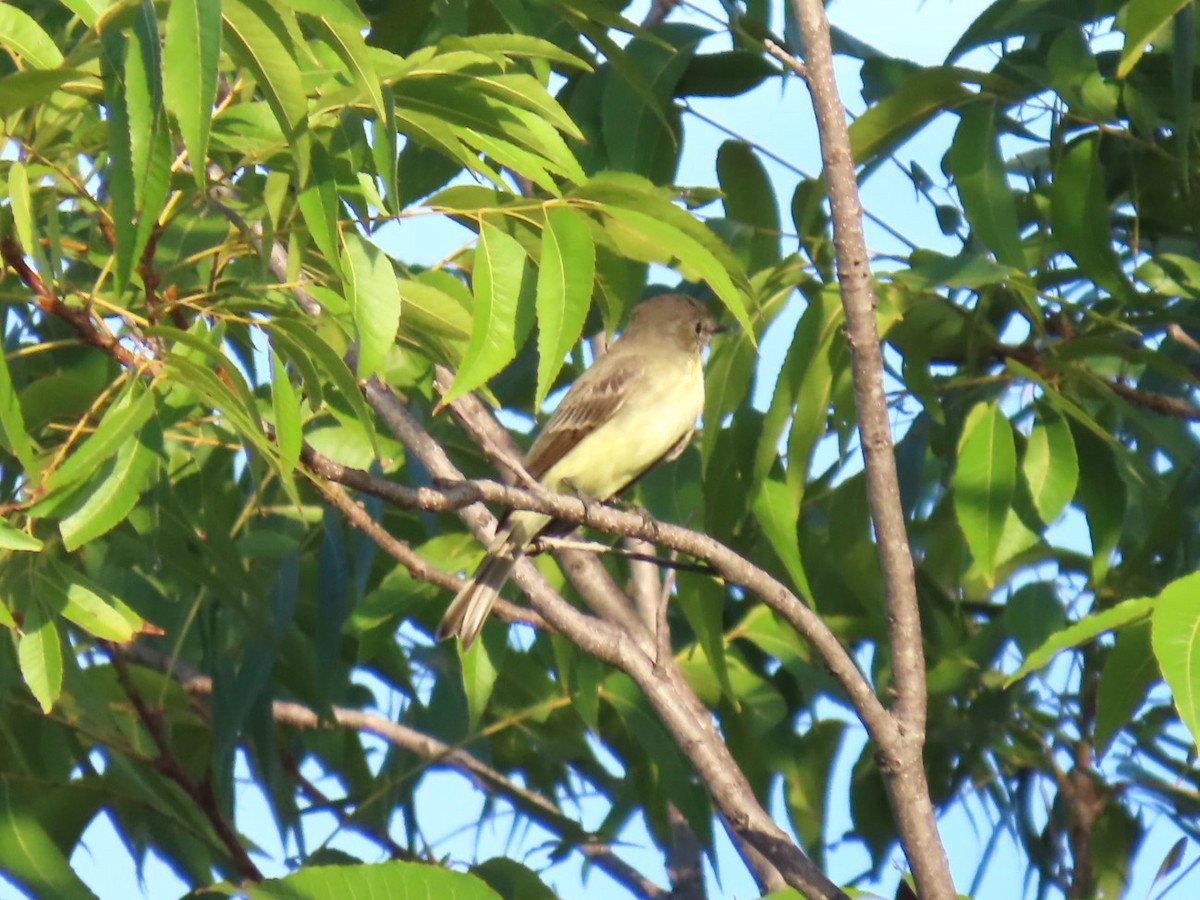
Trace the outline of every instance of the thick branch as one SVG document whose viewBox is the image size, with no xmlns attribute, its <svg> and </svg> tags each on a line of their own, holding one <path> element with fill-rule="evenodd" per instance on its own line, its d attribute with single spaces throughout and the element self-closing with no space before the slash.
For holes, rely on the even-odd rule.
<svg viewBox="0 0 1200 900">
<path fill-rule="evenodd" d="M 764 890 L 779 888 L 784 882 L 803 891 L 812 899 L 846 897 L 771 819 L 758 802 L 749 783 L 717 731 L 710 712 L 702 705 L 671 658 L 654 661 L 626 631 L 608 622 L 584 615 L 551 590 L 526 559 L 514 571 L 514 582 L 529 598 L 535 610 L 582 651 L 627 673 L 649 699 L 663 723 L 708 788 L 725 823 L 737 841 L 750 845 L 771 863 L 764 882 L 762 868 L 753 866 Z M 366 385 L 366 398 L 400 441 L 416 456 L 435 479 L 451 482 L 463 479 L 443 449 L 417 422 L 387 387 L 374 379 Z M 459 513 L 476 532 L 486 534 L 492 519 L 480 505 L 468 500 Z M 565 497 L 553 502 L 567 501 L 581 520 L 591 511 L 616 512 Z"/>
<path fill-rule="evenodd" d="M 835 83 L 829 27 L 821 0 L 791 0 L 804 42 L 807 79 L 818 127 L 831 210 L 838 276 L 846 321 L 846 337 L 852 353 L 852 375 L 870 505 L 883 578 L 888 617 L 891 658 L 896 694 L 894 714 L 899 733 L 897 740 L 879 740 L 881 764 L 892 807 L 920 896 L 929 900 L 952 900 L 956 897 L 944 848 L 938 835 L 922 757 L 926 719 L 925 665 L 914 569 L 901 502 L 883 379 L 883 362 L 875 316 L 876 305 L 862 225 L 862 212 L 844 111 Z"/>
<path fill-rule="evenodd" d="M 723 580 L 755 592 L 809 641 L 846 692 L 849 699 L 876 740 L 895 740 L 894 725 L 850 655 L 818 616 L 781 582 L 708 535 L 607 506 L 585 502 L 570 496 L 507 486 L 493 482 L 456 480 L 446 486 L 411 488 L 341 465 L 306 447 L 302 459 L 318 476 L 372 495 L 399 507 L 451 512 L 484 501 L 510 508 L 533 510 L 615 535 L 637 538 L 674 549 L 706 562 Z"/>
</svg>

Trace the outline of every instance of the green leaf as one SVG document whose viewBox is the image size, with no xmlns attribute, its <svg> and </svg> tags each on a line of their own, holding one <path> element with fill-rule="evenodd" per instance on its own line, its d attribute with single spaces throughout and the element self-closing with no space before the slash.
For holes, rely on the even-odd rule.
<svg viewBox="0 0 1200 900">
<path fill-rule="evenodd" d="M 0 47 L 30 68 L 41 69 L 55 69 L 63 64 L 63 56 L 53 41 L 35 20 L 26 13 L 10 4 L 0 4 Z"/>
<path fill-rule="evenodd" d="M 32 482 L 38 478 L 41 470 L 28 434 L 20 401 L 13 384 L 10 370 L 4 353 L 0 350 L 0 442 L 16 456 L 28 479 Z"/>
<path fill-rule="evenodd" d="M 6 117 L 16 112 L 39 103 L 52 94 L 65 83 L 76 80 L 88 78 L 88 73 L 82 70 L 61 68 L 50 70 L 31 69 L 17 72 L 0 78 L 0 117 Z"/>
<path fill-rule="evenodd" d="M 59 528 L 66 549 L 71 553 L 88 542 L 106 533 L 126 518 L 136 505 L 147 482 L 158 454 L 161 450 L 161 436 L 155 423 L 148 423 L 137 438 L 124 442 L 118 451 L 92 479 L 81 505 L 60 521 Z"/>
<path fill-rule="evenodd" d="M 34 697 L 44 713 L 49 713 L 61 694 L 63 674 L 62 649 L 58 631 L 51 617 L 38 601 L 34 600 L 26 610 L 18 645 L 18 661 L 22 676 Z"/>
<path fill-rule="evenodd" d="M 1161 676 L 1152 647 L 1151 626 L 1150 622 L 1138 622 L 1121 630 L 1101 672 L 1097 693 L 1094 739 L 1099 756 L 1103 756 L 1114 736 L 1129 724 L 1132 717 L 1145 698 L 1150 685 Z"/>
<path fill-rule="evenodd" d="M 494 857 L 471 868 L 471 874 L 482 879 L 503 897 L 519 897 L 523 900 L 558 900 L 559 896 L 546 885 L 533 870 L 514 860 L 503 857 Z"/>
<path fill-rule="evenodd" d="M 361 33 L 362 23 L 346 24 L 335 21 L 323 14 L 313 20 L 317 30 L 347 68 L 353 83 L 365 92 L 378 119 L 382 121 L 388 118 L 387 111 L 378 75 L 371 57 L 371 51 Z"/>
<path fill-rule="evenodd" d="M 566 356 L 579 340 L 587 316 L 595 272 L 595 248 L 588 223 L 584 216 L 570 208 L 558 206 L 547 209 L 542 235 L 536 295 L 539 358 L 534 409 L 540 409 L 562 366 Z"/>
<path fill-rule="evenodd" d="M 128 118 L 135 207 L 137 226 L 129 253 L 133 261 L 140 258 L 167 197 L 170 179 L 171 146 L 163 105 L 162 62 L 158 23 L 151 0 L 143 0 L 137 7 L 125 60 L 125 98 Z"/>
<path fill-rule="evenodd" d="M 1181 719 L 1191 733 L 1194 744 L 1200 744 L 1200 605 L 1196 602 L 1200 587 L 1200 572 L 1194 572 L 1169 584 L 1154 601 L 1152 624 L 1152 640 L 1154 652 Z"/>
<path fill-rule="evenodd" d="M 669 103 L 675 87 L 697 45 L 710 32 L 695 25 L 670 23 L 656 29 L 653 39 L 635 38 L 625 49 L 626 59 L 641 72 L 653 96 L 653 103 L 646 100 L 641 85 L 636 85 L 622 77 L 611 76 L 606 80 L 601 106 L 602 131 L 610 167 L 624 171 L 635 172 L 659 183 L 669 182 L 674 176 L 680 151 L 680 130 L 673 125 Z"/>
<path fill-rule="evenodd" d="M 935 67 L 916 70 L 908 76 L 897 90 L 869 108 L 849 126 L 853 157 L 860 164 L 867 165 L 896 147 L 936 115 L 978 99 L 978 95 L 964 87 L 961 71 L 948 67 Z"/>
<path fill-rule="evenodd" d="M 689 573 L 679 572 L 677 578 L 677 591 L 672 601 L 683 613 L 705 655 L 712 675 L 716 680 L 722 694 L 736 709 L 739 705 L 738 695 L 731 682 L 725 642 L 723 614 L 726 595 L 724 589 L 710 578 Z"/>
<path fill-rule="evenodd" d="M 948 155 L 947 161 L 973 234 L 1000 262 L 1015 268 L 1024 268 L 1024 255 L 1020 238 L 1014 190 L 1009 186 L 995 131 L 997 103 L 972 104 L 963 111 Z"/>
<path fill-rule="evenodd" d="M 1006 517 L 1010 508 L 1015 485 L 1015 449 L 1011 426 L 996 403 L 976 405 L 967 416 L 958 448 L 957 463 L 953 480 L 954 507 L 960 527 L 978 567 L 989 586 L 994 583 L 997 554 Z"/>
<path fill-rule="evenodd" d="M 127 642 L 146 628 L 146 622 L 117 597 L 71 568 L 52 562 L 49 572 L 37 574 L 42 599 L 59 614 L 99 639 L 120 642 Z"/>
<path fill-rule="evenodd" d="M 0 549 L 18 551 L 29 551 L 36 552 L 42 550 L 43 542 L 39 539 L 14 526 L 4 519 L 0 517 Z"/>
<path fill-rule="evenodd" d="M 339 241 L 338 215 L 340 204 L 335 174 L 328 150 L 322 142 L 316 140 L 311 147 L 311 163 L 308 182 L 297 197 L 297 202 L 312 237 L 325 259 L 338 274 L 342 274 Z"/>
<path fill-rule="evenodd" d="M 501 900 L 500 896 L 482 881 L 472 875 L 455 872 L 439 865 L 393 861 L 373 864 L 326 866 L 309 866 L 283 878 L 266 880 L 259 884 L 246 887 L 224 884 L 214 887 L 230 896 L 243 895 L 249 900 L 328 900 L 332 898 L 377 898 L 381 900 L 423 900 L 434 897 L 452 898 L 456 900 Z"/>
<path fill-rule="evenodd" d="M 633 244 L 640 243 L 646 261 L 656 261 L 651 256 L 660 261 L 675 260 L 680 271 L 689 281 L 705 281 L 724 302 L 748 334 L 754 334 L 746 307 L 731 278 L 728 270 L 707 247 L 687 233 L 647 212 L 617 207 L 607 207 L 602 211 L 613 220 L 630 231 Z"/>
<path fill-rule="evenodd" d="M 526 254 L 520 243 L 494 226 L 485 222 L 480 229 L 475 255 L 475 265 L 472 282 L 475 300 L 472 335 L 461 367 L 443 401 L 447 404 L 484 383 L 514 359 L 518 348 L 518 305 L 526 262 Z"/>
<path fill-rule="evenodd" d="M 62 4 L 74 12 L 90 29 L 96 23 L 104 12 L 110 5 L 111 0 L 61 0 Z"/>
<path fill-rule="evenodd" d="M 1146 618 L 1155 610 L 1157 601 L 1153 598 L 1138 598 L 1125 601 L 1103 611 L 1089 615 L 1054 634 L 1035 650 L 1027 655 L 1020 668 L 1004 682 L 1007 687 L 1020 680 L 1026 675 L 1047 665 L 1053 657 L 1064 650 L 1080 646 L 1093 640 L 1100 635 Z"/>
<path fill-rule="evenodd" d="M 799 511 L 787 486 L 781 482 L 769 478 L 763 481 L 753 502 L 753 511 L 773 549 L 789 574 L 794 588 L 805 598 L 813 597 L 802 561 L 797 533 L 799 518 Z"/>
<path fill-rule="evenodd" d="M 1114 550 L 1118 543 L 1125 523 L 1128 491 L 1117 462 L 1117 450 L 1106 440 L 1100 440 L 1089 430 L 1075 428 L 1073 432 L 1078 450 L 1079 466 L 1079 481 L 1076 493 L 1076 501 L 1086 515 L 1091 542 L 1091 574 L 1094 584 L 1098 585 L 1104 580 L 1112 563 Z"/>
<path fill-rule="evenodd" d="M 167 14 L 163 71 L 164 100 L 167 108 L 175 117 L 191 162 L 191 168 L 198 187 L 203 191 L 212 109 L 216 96 L 217 76 L 221 45 L 221 3 L 208 0 L 177 0 L 169 5 Z"/>
<path fill-rule="evenodd" d="M 374 445 L 375 440 L 374 417 L 366 403 L 352 373 L 343 360 L 308 324 L 280 317 L 274 317 L 267 326 L 269 330 L 279 333 L 304 349 L 317 367 L 324 370 L 354 412 L 360 424 Z"/>
<path fill-rule="evenodd" d="M 0 871 L 30 893 L 26 895 L 61 900 L 95 900 L 96 895 L 83 883 L 71 868 L 70 862 L 53 833 L 58 822 L 48 821 L 36 798 L 45 796 L 45 783 L 31 788 L 25 779 L 0 775 Z"/>
<path fill-rule="evenodd" d="M 347 291 L 357 335 L 358 353 L 357 374 L 359 379 L 366 380 L 377 372 L 388 352 L 394 346 L 401 313 L 401 298 L 394 269 L 388 256 L 375 245 L 364 238 L 357 231 L 349 230 L 343 236 L 344 247 L 342 265 L 346 278 Z"/>
<path fill-rule="evenodd" d="M 705 280 L 737 321 L 748 338 L 754 341 L 755 329 L 740 291 L 750 291 L 744 272 L 729 248 L 691 214 L 672 202 L 669 194 L 640 177 L 626 173 L 605 172 L 596 176 L 572 193 L 577 198 L 602 204 L 601 212 L 620 220 L 617 227 L 609 229 L 620 250 L 631 258 L 648 262 L 678 259 L 681 273 L 690 280 Z"/>
<path fill-rule="evenodd" d="M 137 236 L 135 220 L 137 209 L 129 117 L 126 95 L 126 59 L 130 46 L 123 32 L 117 29 L 106 29 L 101 36 L 101 72 L 104 85 L 108 127 L 108 165 L 106 183 L 111 200 L 111 214 L 115 235 L 114 287 L 117 293 L 122 292 L 132 274 Z"/>
<path fill-rule="evenodd" d="M 779 264 L 780 257 L 780 230 L 779 211 L 774 188 L 762 163 L 750 145 L 742 141 L 728 140 L 721 145 L 717 157 L 717 171 L 726 217 L 753 228 L 747 270 L 753 272 Z"/>
<path fill-rule="evenodd" d="M 1033 426 L 1026 445 L 1021 467 L 1036 510 L 1042 522 L 1048 525 L 1056 520 L 1074 495 L 1079 477 L 1079 461 L 1070 427 L 1064 416 L 1045 404 L 1039 404 Z"/>
<path fill-rule="evenodd" d="M 1124 79 L 1131 72 L 1160 31 L 1169 23 L 1179 11 L 1189 4 L 1189 0 L 1132 0 L 1127 4 L 1124 22 L 1125 42 L 1121 52 L 1117 70 L 1117 79 Z"/>
<path fill-rule="evenodd" d="M 303 437 L 300 418 L 301 402 L 284 364 L 278 353 L 272 353 L 272 402 L 275 420 L 276 443 L 279 449 L 281 471 L 289 474 L 297 468 L 302 447 Z"/>
<path fill-rule="evenodd" d="M 764 419 L 754 461 L 752 491 L 766 479 L 779 455 L 779 442 L 790 420 L 792 431 L 788 443 L 797 453 L 789 456 L 789 487 L 803 485 L 811 459 L 811 451 L 817 439 L 824 433 L 832 381 L 829 353 L 830 343 L 836 339 L 843 320 L 842 307 L 834 290 L 822 290 L 812 294 L 793 334 Z M 793 416 L 801 402 L 810 413 L 798 421 Z"/>
<path fill-rule="evenodd" d="M 36 248 L 33 224 L 32 201 L 27 169 L 20 160 L 12 162 L 9 174 L 8 187 L 11 212 L 18 239 L 26 253 L 33 253 Z M 0 7 L 1 11 L 6 7 Z"/>
<path fill-rule="evenodd" d="M 297 179 L 301 184 L 307 181 L 310 156 L 309 143 L 304 135 L 307 128 L 307 101 L 295 48 L 282 22 L 274 10 L 259 3 L 246 0 L 223 0 L 222 10 L 226 40 L 225 47 L 239 64 L 249 69 L 254 75 L 292 150 L 297 166 Z"/>
<path fill-rule="evenodd" d="M 1080 267 L 1084 276 L 1114 294 L 1126 294 L 1128 286 L 1112 247 L 1112 224 L 1105 192 L 1105 180 L 1099 155 L 1099 141 L 1093 134 L 1075 142 L 1063 155 L 1056 169 L 1051 192 L 1051 220 L 1053 233 L 1063 248 Z"/>
<path fill-rule="evenodd" d="M 134 382 L 108 409 L 92 434 L 74 450 L 62 465 L 48 476 L 44 486 L 47 493 L 60 489 L 92 473 L 121 448 L 134 433 L 141 429 L 155 412 L 156 400 L 154 392 L 143 388 Z"/>
</svg>

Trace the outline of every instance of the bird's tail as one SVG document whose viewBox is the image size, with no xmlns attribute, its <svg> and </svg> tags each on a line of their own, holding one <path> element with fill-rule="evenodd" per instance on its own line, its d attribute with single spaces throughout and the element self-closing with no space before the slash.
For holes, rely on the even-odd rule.
<svg viewBox="0 0 1200 900">
<path fill-rule="evenodd" d="M 456 596 L 445 612 L 437 628 L 436 636 L 439 641 L 456 635 L 461 639 L 463 650 L 467 649 L 477 638 L 503 586 L 507 582 L 520 555 L 519 551 L 495 554 L 490 553 L 482 562 L 472 577 Z"/>
</svg>

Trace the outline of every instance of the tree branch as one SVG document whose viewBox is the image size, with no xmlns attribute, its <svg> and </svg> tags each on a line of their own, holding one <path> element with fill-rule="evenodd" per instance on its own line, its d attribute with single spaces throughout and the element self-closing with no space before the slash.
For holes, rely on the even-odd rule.
<svg viewBox="0 0 1200 900">
<path fill-rule="evenodd" d="M 513 581 L 529 598 L 535 610 L 582 651 L 627 673 L 644 693 L 669 732 L 707 786 L 725 824 L 739 846 L 747 845 L 763 855 L 770 868 L 755 864 L 751 853 L 746 858 L 765 892 L 790 884 L 814 899 L 846 897 L 772 820 L 758 802 L 752 788 L 719 734 L 710 713 L 696 697 L 672 658 L 657 659 L 647 654 L 640 641 L 612 623 L 582 614 L 550 589 L 528 560 L 522 560 L 514 571 Z M 438 443 L 421 427 L 390 390 L 375 378 L 364 387 L 368 401 L 397 437 L 415 455 L 434 478 L 447 482 L 461 482 L 462 476 Z M 571 498 L 546 496 L 547 507 L 564 502 L 579 518 L 572 521 L 591 521 L 594 514 L 610 515 L 617 511 Z M 472 499 L 461 505 L 460 513 L 472 528 L 485 534 L 492 517 Z M 494 485 L 501 489 L 524 493 L 517 489 Z"/>
<path fill-rule="evenodd" d="M 640 874 L 636 869 L 614 854 L 610 847 L 585 831 L 552 802 L 536 792 L 520 786 L 498 771 L 486 765 L 467 752 L 376 714 L 334 705 L 332 709 L 333 720 L 341 727 L 374 735 L 425 760 L 430 766 L 447 768 L 468 777 L 483 790 L 506 799 L 517 809 L 547 829 L 555 832 L 611 877 L 639 897 L 664 898 L 668 892 Z M 190 695 L 204 697 L 212 696 L 212 680 L 180 661 L 138 644 L 130 644 L 113 649 L 114 664 L 125 659 L 172 677 Z M 274 721 L 297 729 L 314 730 L 326 727 L 315 711 L 298 703 L 276 700 L 271 704 Z"/>
<path fill-rule="evenodd" d="M 929 900 L 954 900 L 956 896 L 943 845 L 939 837 L 923 763 L 927 705 L 924 654 L 914 569 L 901 502 L 883 378 L 883 360 L 876 323 L 876 304 L 862 224 L 862 212 L 845 115 L 835 81 L 829 27 L 821 0 L 791 0 L 804 43 L 808 85 L 817 122 L 832 218 L 836 261 L 850 351 L 854 392 L 873 525 L 875 530 L 888 614 L 889 642 L 896 695 L 893 715 L 897 726 L 896 739 L 879 740 L 881 767 L 891 804 L 920 896 Z"/>
<path fill-rule="evenodd" d="M 151 738 L 159 754 L 155 766 L 165 776 L 175 783 L 187 794 L 206 817 L 220 842 L 225 848 L 241 877 L 257 883 L 263 881 L 263 875 L 251 859 L 235 831 L 221 813 L 210 786 L 194 781 L 173 751 L 158 712 L 149 708 L 127 673 L 122 655 L 117 646 L 108 642 L 99 642 L 109 656 L 118 682 L 133 706 L 143 726 Z M 166 659 L 164 665 L 169 665 L 171 661 Z"/>
</svg>

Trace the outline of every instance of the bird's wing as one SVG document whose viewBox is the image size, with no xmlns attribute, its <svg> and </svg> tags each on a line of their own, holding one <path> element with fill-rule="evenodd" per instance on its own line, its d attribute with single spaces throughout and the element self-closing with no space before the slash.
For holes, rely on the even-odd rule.
<svg viewBox="0 0 1200 900">
<path fill-rule="evenodd" d="M 614 416 L 634 392 L 642 374 L 642 368 L 633 359 L 624 358 L 619 365 L 607 365 L 608 361 L 617 362 L 610 354 L 578 378 L 550 418 L 529 451 L 526 468 L 533 477 L 540 480 L 545 473 L 593 431 Z"/>
</svg>

